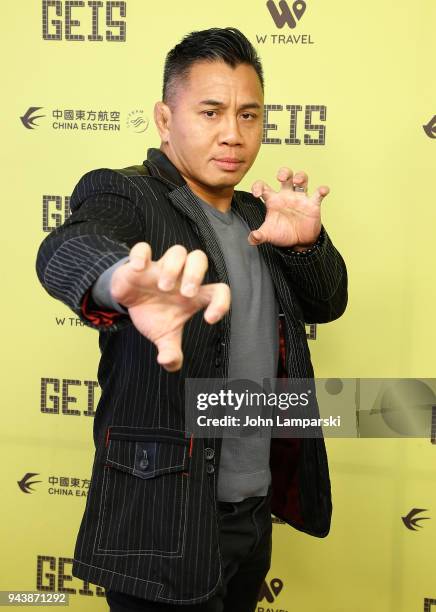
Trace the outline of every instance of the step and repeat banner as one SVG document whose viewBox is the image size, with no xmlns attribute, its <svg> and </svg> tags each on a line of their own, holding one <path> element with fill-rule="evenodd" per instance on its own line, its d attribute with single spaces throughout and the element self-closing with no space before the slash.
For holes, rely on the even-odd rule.
<svg viewBox="0 0 436 612">
<path fill-rule="evenodd" d="M 148 148 L 161 145 L 153 118 L 153 105 L 160 99 L 165 55 L 187 32 L 213 27 L 236 26 L 253 42 L 262 60 L 265 74 L 265 133 L 259 156 L 239 188 L 249 190 L 257 178 L 276 186 L 275 171 L 283 165 L 309 173 L 309 192 L 324 183 L 332 190 L 322 205 L 322 221 L 345 260 L 349 271 L 349 305 L 343 317 L 329 324 L 306 326 L 316 376 L 338 380 L 355 377 L 435 378 L 435 257 L 436 81 L 434 77 L 436 5 L 434 1 L 343 0 L 267 1 L 204 3 L 193 0 L 150 2 L 143 0 L 11 0 L 2 3 L 2 170 L 4 230 L 1 243 L 3 270 L 2 426 L 1 431 L 2 497 L 0 590 L 68 593 L 71 610 L 107 610 L 103 587 L 73 578 L 71 568 L 75 540 L 89 490 L 93 453 L 93 419 L 100 394 L 97 373 L 99 354 L 97 332 L 82 325 L 72 312 L 41 289 L 35 273 L 35 258 L 41 240 L 69 216 L 69 196 L 82 174 L 96 167 L 120 168 L 143 162 Z M 258 603 L 258 612 L 436 612 L 436 450 L 434 436 L 423 437 L 327 439 L 334 507 L 331 533 L 324 539 L 310 537 L 273 518 L 273 560 Z"/>
</svg>

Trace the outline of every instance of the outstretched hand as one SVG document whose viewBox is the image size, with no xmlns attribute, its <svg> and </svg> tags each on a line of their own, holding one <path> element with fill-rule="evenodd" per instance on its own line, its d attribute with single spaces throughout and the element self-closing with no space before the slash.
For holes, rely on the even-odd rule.
<svg viewBox="0 0 436 612">
<path fill-rule="evenodd" d="M 151 246 L 144 242 L 134 245 L 129 254 L 129 261 L 117 268 L 112 275 L 111 286 L 111 293 L 114 299 L 128 309 L 130 317 L 137 330 L 155 344 L 158 350 L 157 362 L 168 371 L 173 372 L 181 368 L 183 361 L 183 354 L 181 349 L 183 328 L 186 321 L 194 315 L 197 311 L 206 307 L 204 318 L 208 324 L 213 324 L 220 320 L 229 309 L 231 297 L 229 285 L 223 283 L 201 284 L 208 267 L 207 255 L 199 249 L 190 252 L 182 245 L 172 245 L 158 261 L 152 261 Z"/>
<path fill-rule="evenodd" d="M 309 248 L 316 242 L 321 230 L 321 203 L 323 199 L 329 192 L 329 187 L 321 186 L 316 189 L 312 196 L 307 196 L 308 176 L 303 172 L 299 172 L 294 176 L 291 168 L 283 167 L 278 170 L 277 179 L 281 184 L 280 191 L 274 191 L 268 184 L 261 180 L 256 181 L 252 187 L 253 196 L 260 197 L 264 202 L 267 210 L 263 224 L 256 230 L 252 231 L 247 238 L 250 245 L 258 245 L 266 241 L 276 246 Z M 305 191 L 296 191 L 293 186 L 301 187 Z"/>
</svg>

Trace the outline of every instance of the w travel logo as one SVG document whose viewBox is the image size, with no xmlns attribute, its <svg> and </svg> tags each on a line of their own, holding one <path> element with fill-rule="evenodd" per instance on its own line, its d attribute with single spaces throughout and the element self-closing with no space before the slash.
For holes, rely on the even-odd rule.
<svg viewBox="0 0 436 612">
<path fill-rule="evenodd" d="M 310 34 L 302 33 L 295 34 L 289 31 L 295 30 L 306 12 L 307 8 L 306 2 L 302 0 L 296 0 L 292 3 L 285 0 L 267 0 L 266 7 L 273 24 L 278 29 L 284 32 L 280 34 L 276 33 L 256 33 L 257 44 L 263 44 L 270 43 L 274 45 L 279 44 L 291 45 L 304 44 L 315 44 Z"/>
<path fill-rule="evenodd" d="M 264 581 L 259 594 L 258 601 L 258 606 L 256 612 L 288 612 L 280 606 L 277 606 L 277 600 L 283 588 L 284 584 L 282 580 L 276 577 L 268 581 Z"/>
<path fill-rule="evenodd" d="M 279 0 L 278 5 L 272 0 L 268 0 L 267 7 L 274 22 L 277 28 L 283 28 L 286 23 L 289 28 L 293 29 L 297 27 L 297 22 L 300 21 L 306 10 L 306 2 L 300 0 L 296 0 L 292 5 L 292 7 L 289 6 L 289 3 L 284 0 Z"/>
</svg>

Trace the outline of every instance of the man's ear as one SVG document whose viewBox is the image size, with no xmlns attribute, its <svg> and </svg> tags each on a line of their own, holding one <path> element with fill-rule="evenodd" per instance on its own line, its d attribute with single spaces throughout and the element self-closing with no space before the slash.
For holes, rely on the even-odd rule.
<svg viewBox="0 0 436 612">
<path fill-rule="evenodd" d="M 171 122 L 171 110 L 168 105 L 161 101 L 155 103 L 154 110 L 154 117 L 155 123 L 159 132 L 162 142 L 168 143 L 169 139 L 169 135 Z"/>
</svg>

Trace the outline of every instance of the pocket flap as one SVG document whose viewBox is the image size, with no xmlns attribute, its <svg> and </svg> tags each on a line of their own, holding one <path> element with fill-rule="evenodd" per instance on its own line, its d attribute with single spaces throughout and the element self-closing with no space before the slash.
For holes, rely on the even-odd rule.
<svg viewBox="0 0 436 612">
<path fill-rule="evenodd" d="M 105 465 L 113 467 L 144 479 L 153 478 L 165 474 L 187 470 L 189 462 L 189 449 L 190 439 L 185 437 L 185 431 L 159 428 L 143 428 L 124 426 L 109 426 L 106 441 Z"/>
</svg>

